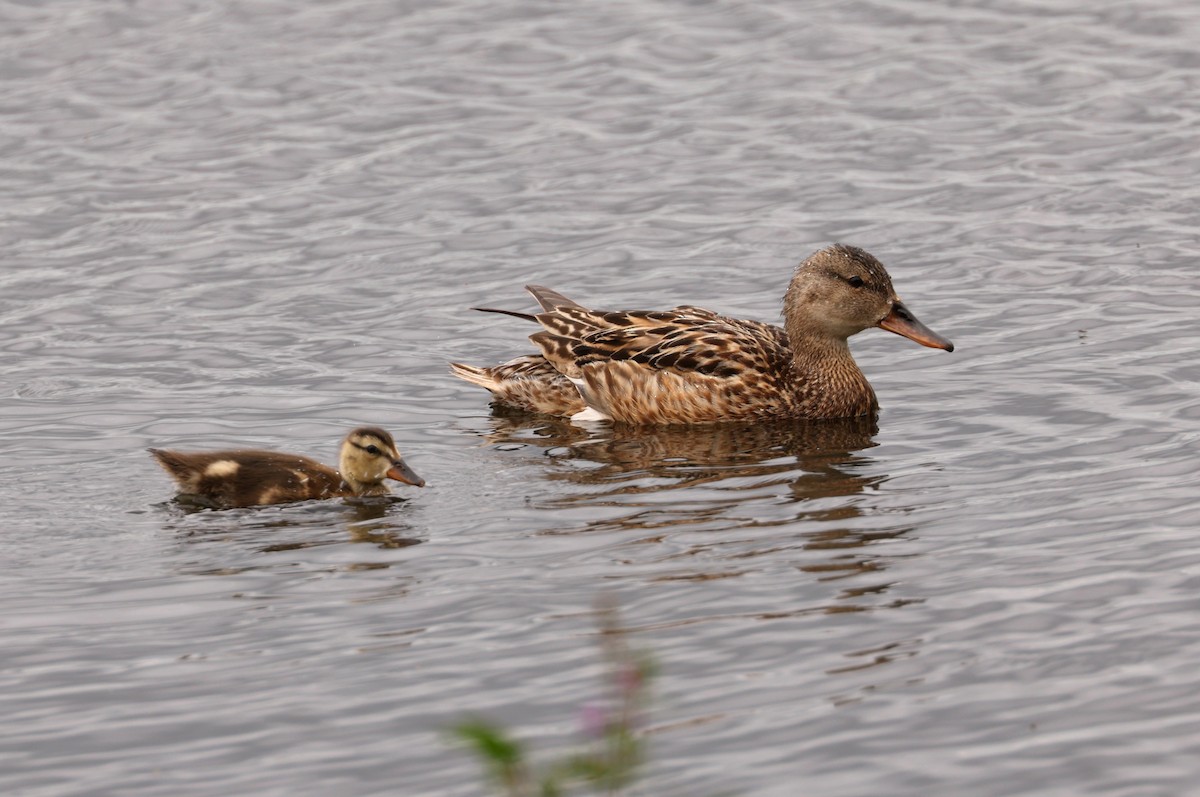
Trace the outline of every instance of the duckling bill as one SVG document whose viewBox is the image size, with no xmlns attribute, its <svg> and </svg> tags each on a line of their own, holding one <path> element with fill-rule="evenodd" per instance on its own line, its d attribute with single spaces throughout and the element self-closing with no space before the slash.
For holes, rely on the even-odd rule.
<svg viewBox="0 0 1200 797">
<path fill-rule="evenodd" d="M 150 452 L 178 484 L 181 494 L 196 496 L 219 507 L 238 507 L 340 497 L 385 496 L 390 492 L 384 481 L 390 479 L 420 487 L 426 484 L 401 457 L 391 435 L 378 427 L 360 427 L 350 432 L 341 445 L 338 470 L 301 455 L 259 450 L 232 450 L 205 452 L 182 452 L 150 448 Z"/>
<path fill-rule="evenodd" d="M 492 391 L 495 404 L 524 411 L 577 418 L 599 418 L 633 424 L 692 424 L 725 421 L 846 418 L 872 414 L 878 410 L 877 396 L 850 353 L 848 337 L 877 326 L 929 347 L 953 351 L 953 343 L 922 324 L 897 296 L 887 271 L 876 258 L 858 247 L 834 244 L 811 255 L 797 267 L 784 298 L 784 327 L 728 317 L 688 304 L 664 311 L 601 311 L 589 309 L 546 287 L 525 286 L 542 307 L 538 314 L 480 308 L 536 322 L 543 328 L 529 337 L 540 351 L 490 368 L 451 363 L 452 374 Z"/>
</svg>

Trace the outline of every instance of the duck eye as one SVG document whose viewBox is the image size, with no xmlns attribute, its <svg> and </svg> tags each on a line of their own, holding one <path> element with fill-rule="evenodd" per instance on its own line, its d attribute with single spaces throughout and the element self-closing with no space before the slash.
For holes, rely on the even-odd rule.
<svg viewBox="0 0 1200 797">
<path fill-rule="evenodd" d="M 381 453 L 379 448 L 374 445 L 368 445 L 365 450 L 372 455 L 378 455 Z"/>
<path fill-rule="evenodd" d="M 846 280 L 853 287 L 858 288 L 864 286 L 864 280 L 858 275 L 853 275 Z"/>
</svg>

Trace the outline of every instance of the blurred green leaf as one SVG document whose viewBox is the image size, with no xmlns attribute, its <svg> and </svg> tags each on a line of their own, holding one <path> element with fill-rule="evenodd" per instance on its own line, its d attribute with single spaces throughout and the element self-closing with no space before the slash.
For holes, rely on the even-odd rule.
<svg viewBox="0 0 1200 797">
<path fill-rule="evenodd" d="M 479 754 L 497 763 L 512 766 L 520 763 L 523 757 L 523 752 L 518 742 L 514 741 L 502 728 L 483 720 L 472 720 L 453 727 L 453 733 L 473 746 Z"/>
</svg>

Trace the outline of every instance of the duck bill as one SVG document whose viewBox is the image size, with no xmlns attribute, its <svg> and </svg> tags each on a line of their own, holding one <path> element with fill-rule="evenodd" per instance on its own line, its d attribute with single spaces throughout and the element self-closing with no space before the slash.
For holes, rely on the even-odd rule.
<svg viewBox="0 0 1200 797">
<path fill-rule="evenodd" d="M 954 351 L 954 346 L 951 341 L 939 335 L 920 322 L 902 302 L 896 300 L 887 316 L 879 322 L 878 326 L 888 331 L 901 335 L 927 347 L 942 349 L 948 351 Z"/>
<path fill-rule="evenodd" d="M 387 477 L 410 485 L 421 487 L 425 486 L 425 480 L 419 476 L 401 459 L 393 461 L 392 466 L 386 473 Z"/>
</svg>

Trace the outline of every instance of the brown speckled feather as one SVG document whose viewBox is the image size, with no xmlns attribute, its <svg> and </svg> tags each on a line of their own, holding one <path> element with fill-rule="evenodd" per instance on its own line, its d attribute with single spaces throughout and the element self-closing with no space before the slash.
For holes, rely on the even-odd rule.
<svg viewBox="0 0 1200 797">
<path fill-rule="evenodd" d="M 492 391 L 495 404 L 523 411 L 558 416 L 568 416 L 584 410 L 586 406 L 574 384 L 541 355 L 527 355 L 493 367 L 478 367 L 455 363 L 451 364 L 452 374 Z"/>
<path fill-rule="evenodd" d="M 821 385 L 812 374 L 798 374 L 786 334 L 779 327 L 706 313 L 702 316 L 680 314 L 663 327 L 610 330 L 586 335 L 574 348 L 584 385 L 580 388 L 588 405 L 612 419 L 629 422 L 663 424 L 750 420 L 785 417 L 844 417 L 867 414 L 875 410 L 875 395 L 856 368 L 834 375 L 825 374 Z"/>
<path fill-rule="evenodd" d="M 177 482 L 182 494 L 201 497 L 218 506 L 227 507 L 247 506 L 336 497 L 350 494 L 349 489 L 335 469 L 305 457 L 260 450 L 234 450 L 207 452 L 184 452 L 150 449 L 151 453 Z"/>
<path fill-rule="evenodd" d="M 669 311 L 592 311 L 545 287 L 527 286 L 544 311 L 531 317 L 544 328 L 529 338 L 541 350 L 541 357 L 521 358 L 491 369 L 452 364 L 455 374 L 490 389 L 498 403 L 551 414 L 569 415 L 588 407 L 615 421 L 638 424 L 681 424 L 781 418 L 830 418 L 869 415 L 877 409 L 876 395 L 850 354 L 846 338 L 870 326 L 880 326 L 928 346 L 952 350 L 952 344 L 921 325 L 901 303 L 882 264 L 859 248 L 835 245 L 815 253 L 798 267 L 785 298 L 785 328 L 723 316 L 688 304 Z M 582 397 L 572 396 L 567 386 L 574 387 Z"/>
</svg>

